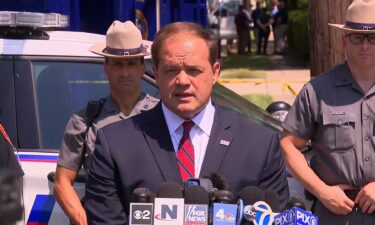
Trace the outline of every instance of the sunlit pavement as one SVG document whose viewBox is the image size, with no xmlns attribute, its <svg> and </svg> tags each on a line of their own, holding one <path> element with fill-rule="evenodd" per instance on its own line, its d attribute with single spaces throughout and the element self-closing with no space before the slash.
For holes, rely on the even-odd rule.
<svg viewBox="0 0 375 225">
<path fill-rule="evenodd" d="M 267 75 L 265 79 L 260 78 L 250 79 L 220 79 L 219 82 L 228 88 L 240 95 L 253 94 L 260 94 L 271 95 L 274 101 L 284 101 L 290 104 L 292 104 L 295 98 L 295 96 L 302 88 L 304 84 L 310 80 L 310 71 L 307 69 L 282 69 L 280 70 L 266 70 L 262 71 Z"/>
</svg>

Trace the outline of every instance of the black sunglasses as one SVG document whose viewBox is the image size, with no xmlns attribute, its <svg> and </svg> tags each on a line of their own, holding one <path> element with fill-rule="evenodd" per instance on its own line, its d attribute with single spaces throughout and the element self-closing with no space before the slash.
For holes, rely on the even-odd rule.
<svg viewBox="0 0 375 225">
<path fill-rule="evenodd" d="M 356 44 L 357 45 L 363 43 L 363 42 L 365 39 L 366 38 L 369 44 L 370 43 L 371 45 L 375 45 L 375 34 L 368 34 L 354 33 L 351 33 L 344 35 L 349 38 L 349 40 L 352 44 Z"/>
</svg>

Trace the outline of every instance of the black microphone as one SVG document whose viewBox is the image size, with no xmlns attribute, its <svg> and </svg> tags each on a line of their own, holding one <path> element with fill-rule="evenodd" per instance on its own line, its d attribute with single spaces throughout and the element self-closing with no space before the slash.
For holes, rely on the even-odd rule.
<svg viewBox="0 0 375 225">
<path fill-rule="evenodd" d="M 142 203 L 152 203 L 154 200 L 155 196 L 156 195 L 149 190 L 150 189 L 144 188 L 138 188 L 134 189 L 131 202 Z"/>
<path fill-rule="evenodd" d="M 186 190 L 185 193 L 185 204 L 201 204 L 208 205 L 209 203 L 209 195 L 207 190 L 201 186 L 192 186 Z"/>
<path fill-rule="evenodd" d="M 273 213 L 279 213 L 281 212 L 280 205 L 280 198 L 278 194 L 274 191 L 270 190 L 266 190 L 264 193 L 265 198 L 265 202 L 270 206 Z"/>
<path fill-rule="evenodd" d="M 190 186 L 185 192 L 185 204 L 184 223 L 185 225 L 198 224 L 203 225 L 207 225 L 208 223 L 208 213 L 209 195 L 207 190 L 201 186 Z"/>
<path fill-rule="evenodd" d="M 304 199 L 300 197 L 292 196 L 288 202 L 287 207 L 287 209 L 294 208 L 292 207 L 297 207 L 301 209 L 306 210 L 306 208 L 305 204 Z"/>
<path fill-rule="evenodd" d="M 183 225 L 184 213 L 184 206 L 183 191 L 180 185 L 176 183 L 172 182 L 167 182 L 162 184 L 159 189 L 157 193 L 157 198 L 155 198 L 154 209 L 154 225 Z"/>
<path fill-rule="evenodd" d="M 132 198 L 132 202 L 130 203 L 129 224 L 130 225 L 141 224 L 148 225 L 152 225 L 153 209 L 153 198 L 156 196 L 149 189 L 145 188 L 136 188 L 133 192 Z"/>
<path fill-rule="evenodd" d="M 263 191 L 257 187 L 253 186 L 247 186 L 237 193 L 238 201 L 238 215 L 237 215 L 239 222 L 238 224 L 247 225 L 255 224 L 252 222 L 255 221 L 257 212 L 254 206 L 255 202 L 261 202 L 265 200 L 265 196 Z"/>
<path fill-rule="evenodd" d="M 219 190 L 216 192 L 215 201 L 216 203 L 233 204 L 234 204 L 235 201 L 233 200 L 235 199 L 233 193 L 229 192 L 231 191 L 223 190 Z"/>
<path fill-rule="evenodd" d="M 217 188 L 219 190 L 230 190 L 229 185 L 226 180 L 223 176 L 216 173 L 210 173 L 206 175 L 205 174 L 204 178 L 208 178 L 212 183 L 214 188 Z"/>
<path fill-rule="evenodd" d="M 159 188 L 157 193 L 157 197 L 160 198 L 183 198 L 183 191 L 182 187 L 178 184 L 174 182 L 164 182 Z"/>
</svg>

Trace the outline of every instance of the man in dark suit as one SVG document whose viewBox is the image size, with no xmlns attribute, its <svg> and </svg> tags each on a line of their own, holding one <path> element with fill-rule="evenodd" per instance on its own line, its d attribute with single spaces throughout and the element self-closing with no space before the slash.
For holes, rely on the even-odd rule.
<svg viewBox="0 0 375 225">
<path fill-rule="evenodd" d="M 131 194 L 136 187 L 145 187 L 155 192 L 162 182 L 172 181 L 182 184 L 183 180 L 193 177 L 200 177 L 212 172 L 223 175 L 227 180 L 232 191 L 236 192 L 247 186 L 255 186 L 276 191 L 280 195 L 282 208 L 285 208 L 289 196 L 284 164 L 280 152 L 277 134 L 238 115 L 227 111 L 211 102 L 212 89 L 218 78 L 221 66 L 217 60 L 217 49 L 216 42 L 206 30 L 194 23 L 181 22 L 168 25 L 159 31 L 152 46 L 152 56 L 154 64 L 154 74 L 161 93 L 161 102 L 153 109 L 124 121 L 114 123 L 99 130 L 93 159 L 89 171 L 86 189 L 86 201 L 85 205 L 89 224 L 126 224 Z"/>
</svg>

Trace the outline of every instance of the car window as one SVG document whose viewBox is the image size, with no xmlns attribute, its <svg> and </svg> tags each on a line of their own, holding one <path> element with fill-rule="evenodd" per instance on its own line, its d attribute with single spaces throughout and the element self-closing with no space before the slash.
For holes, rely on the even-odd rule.
<svg viewBox="0 0 375 225">
<path fill-rule="evenodd" d="M 40 133 L 40 144 L 42 149 L 59 149 L 65 126 L 70 116 L 75 112 L 85 107 L 89 100 L 96 100 L 105 97 L 109 94 L 109 86 L 107 77 L 103 70 L 103 66 L 101 63 L 67 62 L 35 61 L 32 64 L 35 89 L 37 114 Z M 158 90 L 154 85 L 147 81 L 143 80 L 142 85 L 142 91 L 154 96 L 158 96 Z"/>
<path fill-rule="evenodd" d="M 32 63 L 35 89 L 38 122 L 40 131 L 40 138 L 41 148 L 55 149 L 59 147 L 65 126 L 71 114 L 86 105 L 89 100 L 98 99 L 107 96 L 109 92 L 108 86 L 108 82 L 104 73 L 102 64 L 98 63 L 61 62 L 38 61 Z"/>
</svg>

